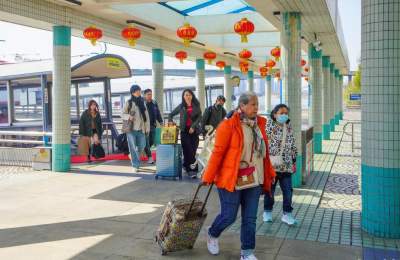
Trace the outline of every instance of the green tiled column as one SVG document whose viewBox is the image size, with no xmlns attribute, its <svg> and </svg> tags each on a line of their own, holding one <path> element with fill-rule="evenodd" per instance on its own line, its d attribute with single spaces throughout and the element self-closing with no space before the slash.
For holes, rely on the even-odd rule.
<svg viewBox="0 0 400 260">
<path fill-rule="evenodd" d="M 361 58 L 363 71 L 362 76 L 362 94 L 361 99 L 362 121 L 362 210 L 362 228 L 373 235 L 391 238 L 400 238 L 400 127 L 399 123 L 400 117 L 400 55 L 400 32 L 398 11 L 400 10 L 400 2 L 389 0 L 363 0 L 362 5 L 362 45 Z"/>
<path fill-rule="evenodd" d="M 335 112 L 334 117 L 335 125 L 339 125 L 339 120 L 340 122 L 339 115 L 339 104 L 340 100 L 339 93 L 339 70 L 337 69 L 335 69 Z"/>
<path fill-rule="evenodd" d="M 233 87 L 231 81 L 231 72 L 232 70 L 230 65 L 226 65 L 224 68 L 224 95 L 226 99 L 226 101 L 224 105 L 226 110 L 229 111 L 230 111 L 234 108 L 232 108 L 232 103 Z"/>
<path fill-rule="evenodd" d="M 301 129 L 302 120 L 301 119 L 302 114 L 301 103 L 301 68 L 300 64 L 301 54 L 301 14 L 296 12 L 286 12 L 282 14 L 282 21 L 281 44 L 282 55 L 281 59 L 282 63 L 281 74 L 285 100 L 290 109 L 290 117 L 296 142 L 295 143 L 299 152 L 300 162 L 302 154 Z M 298 188 L 301 184 L 301 167 L 299 167 L 293 178 L 293 186 Z"/>
<path fill-rule="evenodd" d="M 343 75 L 339 75 L 339 120 L 343 120 Z"/>
<path fill-rule="evenodd" d="M 317 51 L 311 43 L 309 46 L 310 68 L 310 83 L 312 87 L 312 123 L 314 134 L 313 133 L 314 143 L 314 153 L 322 153 L 322 136 L 323 114 L 323 104 L 322 100 L 323 96 L 323 85 L 322 62 L 322 51 Z"/>
<path fill-rule="evenodd" d="M 330 111 L 329 118 L 330 116 L 330 132 L 334 132 L 335 130 L 335 122 L 334 118 L 335 112 L 335 84 L 335 77 L 334 72 L 335 68 L 334 63 L 331 63 L 330 66 L 330 99 L 331 99 L 329 111 Z"/>
<path fill-rule="evenodd" d="M 162 116 L 163 115 L 164 103 L 164 53 L 163 49 L 152 49 L 152 68 L 153 90 L 154 98 L 157 102 L 160 110 Z"/>
<path fill-rule="evenodd" d="M 67 172 L 70 168 L 70 158 L 71 154 L 70 147 L 71 140 L 70 133 L 71 128 L 70 123 L 70 100 L 71 78 L 71 28 L 66 26 L 53 26 L 53 63 L 54 61 L 53 76 L 52 105 L 52 170 L 58 172 Z"/>
<path fill-rule="evenodd" d="M 254 91 L 254 72 L 250 70 L 248 72 L 248 79 L 247 77 L 248 85 L 248 90 L 250 91 Z"/>
<path fill-rule="evenodd" d="M 265 98 L 265 110 L 266 112 L 270 112 L 272 110 L 271 106 L 271 102 L 272 84 L 272 79 L 271 75 L 267 75 L 266 77 L 266 81 Z"/>
<path fill-rule="evenodd" d="M 323 56 L 322 58 L 323 74 L 323 106 L 323 139 L 325 140 L 329 140 L 330 138 L 330 102 L 331 102 L 330 97 L 330 57 L 328 56 Z"/>
<path fill-rule="evenodd" d="M 204 59 L 196 59 L 196 86 L 197 96 L 200 103 L 201 112 L 202 111 L 204 111 L 205 107 L 205 98 L 206 100 L 205 91 L 205 63 Z"/>
</svg>

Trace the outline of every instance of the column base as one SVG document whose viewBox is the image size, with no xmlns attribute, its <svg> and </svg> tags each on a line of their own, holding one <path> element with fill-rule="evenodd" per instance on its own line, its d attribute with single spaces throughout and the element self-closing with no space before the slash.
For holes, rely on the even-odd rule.
<svg viewBox="0 0 400 260">
<path fill-rule="evenodd" d="M 335 119 L 333 118 L 331 119 L 330 120 L 330 132 L 334 132 L 335 130 Z"/>
<path fill-rule="evenodd" d="M 59 172 L 66 172 L 70 170 L 70 166 L 71 164 L 70 159 L 71 155 L 70 144 L 52 144 L 52 171 Z"/>
<path fill-rule="evenodd" d="M 339 114 L 339 119 L 342 120 L 343 120 L 343 111 L 340 111 Z"/>
<path fill-rule="evenodd" d="M 338 125 L 339 125 L 340 121 L 340 116 L 338 112 L 335 116 L 335 124 Z"/>
<path fill-rule="evenodd" d="M 326 140 L 330 140 L 330 125 L 328 124 L 324 124 L 323 127 L 323 139 Z"/>
<path fill-rule="evenodd" d="M 388 238 L 400 238 L 400 206 L 399 202 L 400 194 L 400 168 L 385 168 L 368 166 L 362 164 L 362 224 L 362 229 L 373 235 Z"/>
<path fill-rule="evenodd" d="M 302 157 L 301 155 L 296 157 L 296 166 L 297 170 L 295 174 L 292 175 L 292 186 L 293 188 L 297 188 L 301 186 L 302 184 Z"/>
<path fill-rule="evenodd" d="M 322 152 L 322 133 L 314 133 L 313 135 L 314 153 L 317 154 L 321 154 Z"/>
</svg>

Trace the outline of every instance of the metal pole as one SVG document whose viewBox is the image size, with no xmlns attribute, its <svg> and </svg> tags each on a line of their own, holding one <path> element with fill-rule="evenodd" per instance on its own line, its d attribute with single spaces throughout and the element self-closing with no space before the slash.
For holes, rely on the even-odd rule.
<svg viewBox="0 0 400 260">
<path fill-rule="evenodd" d="M 354 153 L 354 123 L 351 123 L 352 127 L 352 137 L 351 141 L 352 147 L 352 153 Z"/>
</svg>

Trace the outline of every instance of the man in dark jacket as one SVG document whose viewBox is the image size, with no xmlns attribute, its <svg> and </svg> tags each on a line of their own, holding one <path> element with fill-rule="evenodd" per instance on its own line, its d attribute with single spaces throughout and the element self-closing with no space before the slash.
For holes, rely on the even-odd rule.
<svg viewBox="0 0 400 260">
<path fill-rule="evenodd" d="M 154 162 L 152 158 L 150 147 L 154 144 L 155 131 L 157 124 L 157 122 L 161 124 L 163 123 L 162 115 L 161 114 L 157 104 L 153 99 L 152 96 L 152 90 L 147 88 L 144 92 L 144 97 L 146 102 L 146 106 L 149 114 L 150 122 L 150 130 L 149 134 L 146 139 L 147 139 L 147 144 L 145 148 L 145 151 L 148 157 L 149 158 L 148 163 L 154 163 Z"/>
<path fill-rule="evenodd" d="M 225 97 L 221 95 L 219 96 L 218 96 L 216 101 L 215 104 L 205 109 L 202 120 L 202 129 L 204 134 L 206 134 L 205 126 L 210 125 L 212 126 L 214 130 L 216 129 L 220 122 L 224 119 L 226 115 L 226 111 L 223 106 L 225 102 Z"/>
</svg>

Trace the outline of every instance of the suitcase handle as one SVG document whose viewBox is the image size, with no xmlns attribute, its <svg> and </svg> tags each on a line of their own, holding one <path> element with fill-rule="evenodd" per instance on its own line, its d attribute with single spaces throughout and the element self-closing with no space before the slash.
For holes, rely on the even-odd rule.
<svg viewBox="0 0 400 260">
<path fill-rule="evenodd" d="M 198 193 L 200 190 L 202 186 L 206 186 L 205 184 L 201 183 L 200 183 L 197 188 L 192 201 L 188 211 L 187 212 L 185 216 L 185 219 L 191 211 L 197 197 Z M 199 216 L 201 216 L 202 215 L 208 200 L 210 194 L 213 186 L 213 184 L 212 182 L 208 191 L 204 202 L 200 212 L 199 211 Z"/>
</svg>

